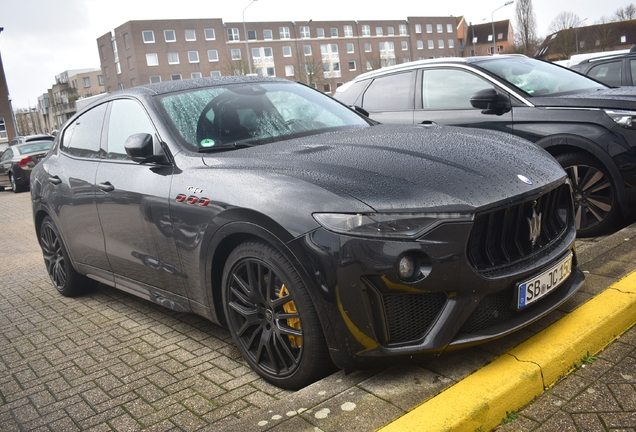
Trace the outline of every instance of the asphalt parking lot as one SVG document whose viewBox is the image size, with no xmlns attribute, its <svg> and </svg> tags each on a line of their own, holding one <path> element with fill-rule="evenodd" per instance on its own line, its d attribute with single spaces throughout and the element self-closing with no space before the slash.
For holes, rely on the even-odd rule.
<svg viewBox="0 0 636 432">
<path fill-rule="evenodd" d="M 29 193 L 14 194 L 0 191 L 1 262 L 0 279 L 0 430 L 5 431 L 213 431 L 275 430 L 280 431 L 373 431 L 391 422 L 533 336 L 598 294 L 636 268 L 636 225 L 632 225 L 611 236 L 578 242 L 580 266 L 587 278 L 583 288 L 558 310 L 536 323 L 514 334 L 491 343 L 428 360 L 381 369 L 334 374 L 297 392 L 285 391 L 268 384 L 251 371 L 236 350 L 227 331 L 195 315 L 175 312 L 103 285 L 80 298 L 66 298 L 58 294 L 50 283 L 34 233 Z"/>
</svg>

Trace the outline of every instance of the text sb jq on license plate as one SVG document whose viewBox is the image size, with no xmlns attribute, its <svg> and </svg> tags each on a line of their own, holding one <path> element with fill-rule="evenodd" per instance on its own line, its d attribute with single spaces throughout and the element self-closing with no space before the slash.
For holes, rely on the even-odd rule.
<svg viewBox="0 0 636 432">
<path fill-rule="evenodd" d="M 533 303 L 548 294 L 566 280 L 571 273 L 572 259 L 573 255 L 571 251 L 564 258 L 544 272 L 518 285 L 517 296 L 517 308 L 520 309 Z"/>
</svg>

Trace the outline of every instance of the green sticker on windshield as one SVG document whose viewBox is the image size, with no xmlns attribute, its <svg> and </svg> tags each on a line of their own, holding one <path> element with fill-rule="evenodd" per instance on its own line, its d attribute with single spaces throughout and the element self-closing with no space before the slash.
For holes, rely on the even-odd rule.
<svg viewBox="0 0 636 432">
<path fill-rule="evenodd" d="M 531 89 L 526 89 L 525 91 L 529 94 L 533 94 L 535 91 Z"/>
<path fill-rule="evenodd" d="M 215 141 L 211 139 L 205 139 L 201 141 L 200 144 L 203 147 L 211 147 L 215 145 Z"/>
</svg>

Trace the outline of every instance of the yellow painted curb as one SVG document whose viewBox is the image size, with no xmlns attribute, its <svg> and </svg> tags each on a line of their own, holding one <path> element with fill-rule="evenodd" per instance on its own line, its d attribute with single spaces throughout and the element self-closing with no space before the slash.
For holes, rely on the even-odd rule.
<svg viewBox="0 0 636 432">
<path fill-rule="evenodd" d="M 635 271 L 531 338 L 423 404 L 378 431 L 383 432 L 446 432 L 473 432 L 478 428 L 490 430 L 499 424 L 507 411 L 512 412 L 526 404 L 556 382 L 559 378 L 572 370 L 576 362 L 587 353 L 596 353 L 636 323 L 636 275 Z"/>
</svg>

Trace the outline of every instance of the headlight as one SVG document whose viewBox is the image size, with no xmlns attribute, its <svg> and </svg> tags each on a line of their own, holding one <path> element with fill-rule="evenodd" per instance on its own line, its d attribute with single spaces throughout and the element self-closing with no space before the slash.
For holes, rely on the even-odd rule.
<svg viewBox="0 0 636 432">
<path fill-rule="evenodd" d="M 629 129 L 636 129 L 636 111 L 618 110 L 604 110 L 607 115 L 611 118 L 619 125 L 624 128 Z"/>
<path fill-rule="evenodd" d="M 357 236 L 403 238 L 414 238 L 420 236 L 435 227 L 445 222 L 464 222 L 473 220 L 473 215 L 453 213 L 415 214 L 411 213 L 407 214 L 378 213 L 360 214 L 314 213 L 313 216 L 317 222 L 327 229 L 337 233 Z"/>
</svg>

